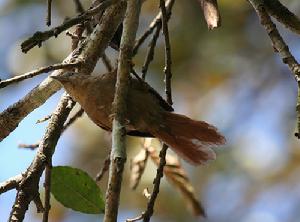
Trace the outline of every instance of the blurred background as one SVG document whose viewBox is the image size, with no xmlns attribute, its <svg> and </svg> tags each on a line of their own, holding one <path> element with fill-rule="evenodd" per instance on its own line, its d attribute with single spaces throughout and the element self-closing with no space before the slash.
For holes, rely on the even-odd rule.
<svg viewBox="0 0 300 222">
<path fill-rule="evenodd" d="M 295 110 L 297 87 L 292 75 L 274 52 L 265 31 L 260 25 L 256 15 L 246 0 L 218 0 L 222 16 L 222 27 L 213 31 L 208 31 L 198 2 L 195 0 L 177 1 L 175 5 L 170 23 L 173 65 L 173 93 L 174 107 L 177 112 L 214 124 L 227 137 L 227 146 L 217 149 L 218 159 L 205 166 L 195 167 L 183 162 L 185 168 L 195 189 L 196 196 L 201 200 L 207 212 L 208 219 L 195 218 L 188 209 L 180 193 L 164 179 L 163 180 L 152 221 L 262 222 L 299 222 L 300 212 L 300 153 L 299 142 L 294 136 L 296 121 Z M 40 48 L 35 48 L 23 55 L 20 49 L 20 43 L 38 30 L 45 30 L 46 1 L 36 0 L 0 0 L 0 79 L 6 79 L 39 67 L 61 62 L 71 51 L 70 39 L 64 33 L 48 41 Z M 110 135 L 97 127 L 85 116 L 68 129 L 59 140 L 53 160 L 53 165 L 69 165 L 83 169 L 94 177 L 101 168 L 110 148 Z M 0 143 L 0 182 L 25 170 L 34 158 L 35 150 L 18 148 L 18 144 L 23 143 L 32 144 L 38 142 L 43 136 L 47 122 L 36 125 L 36 121 L 52 113 L 63 91 L 60 91 L 22 121 L 18 128 Z M 152 182 L 156 171 L 155 165 L 149 161 L 141 183 L 135 192 L 129 189 L 129 162 L 140 150 L 141 139 L 128 136 L 128 158 L 122 191 L 119 221 L 139 215 L 145 208 L 147 201 L 142 194 L 143 189 L 147 187 L 152 191 Z M 48 74 L 39 76 L 5 88 L 0 90 L 0 111 L 17 101 L 43 80 Z M 163 74 L 164 58 L 163 39 L 159 38 L 154 61 L 151 65 L 146 80 L 164 96 Z M 87 215 L 67 209 L 52 198 L 51 222 L 99 221 L 99 215 Z M 66 1 L 53 1 L 53 27 L 59 24 L 66 18 L 77 14 L 72 0 Z M 143 7 L 139 34 L 143 32 L 159 10 L 157 1 L 148 0 Z M 298 61 L 300 60 L 300 38 L 278 24 L 278 28 Z M 0 221 L 6 221 L 16 194 L 14 190 L 0 195 Z M 149 40 L 148 39 L 134 60 L 137 69 L 140 73 Z M 41 221 L 41 215 L 36 214 L 35 207 L 32 203 L 24 221 L 29 222 Z M 300 2 L 296 0 L 281 0 L 284 4 L 296 14 L 300 15 Z M 117 53 L 110 48 L 107 52 L 115 65 Z M 99 184 L 105 194 L 107 181 L 107 176 Z M 94 72 L 106 72 L 100 61 Z M 91 0 L 82 0 L 85 8 L 89 7 Z"/>
</svg>

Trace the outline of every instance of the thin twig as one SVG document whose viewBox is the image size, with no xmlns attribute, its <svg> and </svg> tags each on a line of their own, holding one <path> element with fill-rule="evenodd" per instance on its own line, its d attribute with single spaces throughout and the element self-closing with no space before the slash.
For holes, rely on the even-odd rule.
<svg viewBox="0 0 300 222">
<path fill-rule="evenodd" d="M 171 69 L 172 62 L 171 57 L 171 50 L 169 36 L 168 26 L 167 13 L 165 5 L 165 0 L 160 0 L 160 6 L 162 14 L 162 28 L 164 36 L 165 44 L 165 66 L 164 70 L 165 76 L 165 89 L 167 100 L 167 102 L 171 105 L 173 104 L 172 100 L 171 83 L 172 74 Z"/>
<path fill-rule="evenodd" d="M 160 162 L 158 167 L 157 170 L 156 176 L 153 182 L 154 185 L 152 194 L 148 202 L 146 211 L 144 213 L 143 221 L 145 222 L 149 222 L 152 215 L 153 215 L 154 209 L 154 205 L 159 192 L 159 190 L 161 179 L 163 176 L 163 170 L 166 163 L 166 159 L 165 159 L 168 146 L 165 144 L 164 144 L 161 150 L 159 155 L 160 157 Z"/>
<path fill-rule="evenodd" d="M 165 84 L 167 101 L 171 106 L 172 104 L 171 81 L 172 74 L 171 71 L 171 53 L 169 37 L 168 26 L 167 14 L 164 0 L 160 0 L 160 5 L 162 16 L 162 26 L 163 32 L 165 39 L 165 66 L 164 70 L 165 74 Z M 147 205 L 147 209 L 145 212 L 143 220 L 145 222 L 149 222 L 154 210 L 154 206 L 159 190 L 161 179 L 164 175 L 163 171 L 166 164 L 166 155 L 168 147 L 165 143 L 164 143 L 159 155 L 160 159 L 160 161 L 159 166 L 157 170 L 156 176 L 154 180 L 154 187 L 149 201 Z"/>
<path fill-rule="evenodd" d="M 104 10 L 116 1 L 117 0 L 107 0 L 93 8 L 86 11 L 85 13 L 73 18 L 69 19 L 59 26 L 53 28 L 47 31 L 43 32 L 37 31 L 39 32 L 34 33 L 33 36 L 23 42 L 21 45 L 22 52 L 26 53 L 27 52 L 32 48 L 36 46 L 36 45 L 41 46 L 42 42 L 45 41 L 51 37 L 55 36 L 56 37 L 62 32 L 77 24 L 81 23 L 87 20 L 100 11 Z"/>
<path fill-rule="evenodd" d="M 164 168 L 164 175 L 168 181 L 172 184 L 174 188 L 176 188 L 183 197 L 183 199 L 186 203 L 188 208 L 190 208 L 195 216 L 201 216 L 206 217 L 205 211 L 201 203 L 197 200 L 195 192 L 193 187 L 189 180 L 187 174 L 183 168 L 177 156 L 169 155 L 166 158 L 166 164 Z M 151 139 L 149 143 L 144 145 L 144 149 L 147 150 L 152 161 L 159 167 L 160 162 L 160 158 L 158 153 L 156 149 L 151 144 Z M 145 193 L 147 196 L 149 194 Z"/>
<path fill-rule="evenodd" d="M 70 126 L 79 118 L 83 115 L 84 111 L 82 108 L 74 114 L 64 125 L 63 131 L 64 131 Z"/>
<path fill-rule="evenodd" d="M 52 0 L 47 0 L 47 12 L 46 21 L 46 25 L 49 26 L 51 25 L 51 12 Z"/>
<path fill-rule="evenodd" d="M 106 54 L 105 52 L 104 52 L 101 57 L 103 63 L 108 71 L 108 72 L 112 72 L 113 71 L 113 67 L 109 58 Z"/>
<path fill-rule="evenodd" d="M 52 114 L 48 115 L 42 118 L 37 120 L 36 123 L 37 124 L 42 123 L 48 121 L 51 117 L 51 115 Z"/>
<path fill-rule="evenodd" d="M 101 19 L 101 23 L 95 27 L 93 33 L 86 38 L 83 45 L 82 44 L 63 61 L 63 63 L 68 63 L 78 61 L 84 61 L 81 67 L 80 72 L 88 75 L 92 72 L 99 58 L 107 47 L 117 29 L 118 26 L 123 19 L 125 13 L 123 13 L 125 6 L 121 4 L 114 4 L 105 11 Z M 48 77 L 34 88 L 25 96 L 2 112 L 0 114 L 0 128 L 2 129 L 0 132 L 0 142 L 11 133 L 27 115 L 47 101 L 47 99 L 61 88 L 61 85 L 56 81 L 49 77 Z M 56 70 L 51 73 L 51 76 L 61 75 L 66 71 L 62 70 Z"/>
<path fill-rule="evenodd" d="M 105 66 L 110 73 L 113 69 L 111 62 L 105 53 L 104 51 L 101 57 L 101 58 Z M 79 13 L 85 13 L 85 11 L 80 1 L 81 0 L 74 0 L 74 2 L 76 6 L 76 11 Z M 90 34 L 91 33 L 93 29 L 92 28 L 92 22 L 85 22 L 84 25 L 86 29 L 88 34 Z M 105 0 L 97 1 L 98 0 L 94 1 L 92 5 L 96 5 L 101 3 Z M 76 37 L 72 35 L 72 38 Z M 81 39 L 83 39 L 82 36 Z"/>
<path fill-rule="evenodd" d="M 30 144 L 24 144 L 22 143 L 17 146 L 20 148 L 25 148 L 33 150 L 37 148 L 38 148 L 40 143 Z"/>
<path fill-rule="evenodd" d="M 141 149 L 139 153 L 130 161 L 130 169 L 131 173 L 130 178 L 130 188 L 133 190 L 135 190 L 139 184 L 142 176 L 144 172 L 147 162 L 149 155 L 149 153 L 147 149 L 146 150 L 146 145 L 149 143 L 148 140 L 151 144 L 151 139 L 144 138 L 143 147 L 145 149 Z"/>
<path fill-rule="evenodd" d="M 109 182 L 106 197 L 104 222 L 116 222 L 117 220 L 118 211 L 124 165 L 126 161 L 126 146 L 125 142 L 126 132 L 125 126 L 126 122 L 125 116 L 127 108 L 127 97 L 129 85 L 129 77 L 131 69 L 132 51 L 137 31 L 141 6 L 141 0 L 127 0 L 127 7 L 125 17 L 123 24 L 123 30 L 120 48 L 118 69 L 117 71 L 118 75 L 116 86 L 116 90 L 114 98 L 114 114 L 112 134 L 112 142 L 111 161 L 109 175 Z"/>
<path fill-rule="evenodd" d="M 70 39 L 78 39 L 80 38 L 73 33 L 69 31 L 66 31 L 66 35 L 70 37 L 72 38 Z M 80 40 L 84 39 L 86 37 L 82 37 Z"/>
<path fill-rule="evenodd" d="M 18 188 L 19 185 L 21 180 L 22 180 L 23 175 L 22 174 L 18 174 L 20 175 L 17 175 L 8 179 L 5 181 L 1 183 L 0 184 L 0 194 L 1 194 L 8 191 L 13 189 Z"/>
<path fill-rule="evenodd" d="M 136 217 L 132 219 L 126 219 L 126 222 L 135 222 L 143 219 L 144 217 L 145 212 L 144 211 L 141 215 Z"/>
<path fill-rule="evenodd" d="M 43 219 L 42 221 L 44 222 L 48 222 L 50 207 L 51 209 L 50 201 L 50 197 L 51 197 L 50 193 L 51 187 L 51 176 L 52 162 L 51 160 L 47 162 L 45 170 L 45 183 L 44 181 L 45 195 L 44 206 Z"/>
<path fill-rule="evenodd" d="M 162 26 L 161 23 L 158 23 L 157 27 L 156 25 L 156 30 L 148 46 L 148 50 L 147 53 L 142 69 L 142 79 L 145 80 L 149 65 L 153 59 L 154 57 L 155 45 L 156 47 L 157 40 L 159 36 L 161 29 Z"/>
<path fill-rule="evenodd" d="M 75 26 L 77 27 L 76 28 L 74 34 L 72 34 L 72 39 L 71 50 L 74 51 L 78 46 L 79 42 L 83 40 L 84 39 L 86 39 L 82 37 L 82 35 L 84 31 L 84 26 L 83 24 L 79 24 Z"/>
<path fill-rule="evenodd" d="M 136 40 L 133 50 L 133 56 L 137 54 L 138 50 L 143 43 L 147 38 L 161 22 L 161 18 L 162 16 L 160 11 L 151 23 L 146 31 Z M 167 0 L 166 5 L 167 16 L 167 20 L 169 20 L 171 16 L 172 8 L 174 4 L 175 0 Z"/>
<path fill-rule="evenodd" d="M 276 19 L 281 23 L 287 28 L 291 30 L 293 32 L 297 34 L 300 34 L 300 19 L 292 12 L 278 0 L 264 0 L 264 4 L 269 14 L 270 15 Z"/>
<path fill-rule="evenodd" d="M 297 126 L 296 126 L 297 128 L 295 134 L 295 135 L 299 140 L 300 138 L 300 81 L 298 81 L 298 89 L 297 102 L 296 106 L 297 120 Z"/>
<path fill-rule="evenodd" d="M 267 32 L 273 44 L 273 46 L 280 55 L 282 59 L 283 63 L 287 64 L 294 75 L 295 79 L 300 82 L 300 69 L 299 64 L 295 58 L 291 53 L 288 46 L 287 45 L 281 36 L 275 25 L 272 21 L 264 6 L 263 2 L 260 0 L 249 0 L 249 1 L 252 5 L 256 11 L 260 19 L 262 25 L 263 25 Z"/>
<path fill-rule="evenodd" d="M 83 6 L 80 0 L 73 0 L 76 7 L 76 12 L 80 13 L 84 13 L 85 11 Z"/>
<path fill-rule="evenodd" d="M 80 0 L 73 0 L 76 6 L 76 11 L 81 14 L 85 13 L 85 10 Z M 93 28 L 91 22 L 86 21 L 85 23 L 84 21 L 84 25 L 86 29 L 88 34 L 90 34 L 93 30 Z M 92 7 L 99 5 L 97 4 L 92 4 Z M 102 14 L 101 11 L 98 13 L 96 14 Z M 100 4 L 103 0 L 100 2 L 98 3 Z"/>
<path fill-rule="evenodd" d="M 45 168 L 47 162 L 51 160 L 53 154 L 58 140 L 61 134 L 63 127 L 63 125 L 75 103 L 70 98 L 68 95 L 64 94 L 60 102 L 52 116 L 42 141 L 40 144 L 35 157 L 31 164 L 25 172 L 21 182 L 20 182 L 14 205 L 13 205 L 9 221 L 14 222 L 18 222 L 23 221 L 26 212 L 31 201 L 33 201 L 39 194 L 39 184 L 40 178 Z"/>
<path fill-rule="evenodd" d="M 99 182 L 107 171 L 109 170 L 110 163 L 111 163 L 110 159 L 110 155 L 108 155 L 104 161 L 103 165 L 101 169 L 97 175 L 96 174 L 95 181 L 98 182 Z"/>
<path fill-rule="evenodd" d="M 79 118 L 83 115 L 84 111 L 82 108 L 74 114 L 64 125 L 63 129 L 63 133 L 68 128 Z M 17 146 L 20 148 L 25 148 L 29 149 L 34 150 L 39 147 L 40 142 L 33 144 L 26 144 L 22 143 Z M 49 117 L 49 120 L 52 116 L 52 114 L 50 115 L 48 115 L 47 118 Z"/>
<path fill-rule="evenodd" d="M 132 66 L 131 72 L 134 76 L 136 78 L 140 81 L 143 82 L 145 82 L 137 73 Z"/>
<path fill-rule="evenodd" d="M 39 181 L 45 167 L 46 162 L 50 159 L 54 152 L 55 147 L 62 130 L 63 125 L 70 111 L 75 103 L 70 104 L 69 97 L 64 97 L 57 109 L 53 114 L 42 142 L 32 163 L 24 174 L 22 180 L 18 185 L 18 190 L 14 205 L 10 215 L 10 221 L 15 222 L 23 221 L 26 210 L 27 211 L 29 203 L 38 197 Z M 91 35 L 85 45 L 82 45 L 79 52 L 75 55 L 70 55 L 66 60 L 66 62 L 71 60 L 74 61 L 79 56 L 84 59 L 89 67 L 82 73 L 89 74 L 92 70 L 101 53 L 107 46 L 123 16 L 121 12 L 125 10 L 125 5 L 124 3 L 114 5 L 105 11 L 102 22 Z M 21 119 L 38 106 L 42 104 L 52 94 L 59 89 L 58 84 L 53 84 L 56 82 L 48 80 L 43 82 L 33 90 L 23 99 L 0 114 L 0 125 L 9 127 L 4 133 L 0 132 L 0 140 L 7 136 L 18 124 Z M 10 117 L 14 117 L 12 126 L 10 120 L 7 115 L 10 114 L 15 114 Z M 64 72 L 55 71 L 52 75 L 58 75 Z M 27 107 L 24 107 L 24 103 L 26 103 Z M 38 94 L 38 98 L 34 96 Z M 16 112 L 20 109 L 20 112 Z"/>
<path fill-rule="evenodd" d="M 42 201 L 40 197 L 40 196 L 39 192 L 38 195 L 37 194 L 33 200 L 34 204 L 35 203 L 37 209 L 37 213 L 41 213 L 44 212 L 45 209 L 44 209 Z"/>
<path fill-rule="evenodd" d="M 272 21 L 268 13 L 265 8 L 264 1 L 260 0 L 248 0 L 256 11 L 260 19 L 261 23 L 266 30 L 273 44 L 274 49 L 279 53 L 282 59 L 283 63 L 287 64 L 290 70 L 293 74 L 298 84 L 298 95 L 300 92 L 300 66 L 296 59 L 295 58 L 291 53 L 288 46 L 285 42 L 277 29 L 275 24 Z M 297 114 L 297 130 L 295 134 L 296 137 L 298 137 L 300 132 L 300 110 L 298 105 L 297 106 L 296 108 Z M 299 104 L 300 104 L 300 99 L 298 96 L 298 99 L 297 104 Z"/>
<path fill-rule="evenodd" d="M 26 73 L 9 79 L 0 81 L 0 88 L 3 88 L 11 84 L 15 83 L 34 77 L 43 73 L 46 73 L 54 70 L 63 69 L 69 69 L 80 66 L 80 62 L 76 62 L 74 63 L 68 63 L 56 64 L 40 68 Z"/>
</svg>

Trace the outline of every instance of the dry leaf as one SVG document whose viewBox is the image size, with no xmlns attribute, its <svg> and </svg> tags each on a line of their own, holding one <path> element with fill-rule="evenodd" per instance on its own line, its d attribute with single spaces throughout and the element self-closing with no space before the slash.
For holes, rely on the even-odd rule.
<svg viewBox="0 0 300 222">
<path fill-rule="evenodd" d="M 148 199 L 150 199 L 151 195 L 151 194 L 148 189 L 149 188 L 145 188 L 143 191 L 143 195 Z"/>
<path fill-rule="evenodd" d="M 144 171 L 148 157 L 148 152 L 146 149 L 142 149 L 134 158 L 131 162 L 131 166 L 130 168 L 131 172 L 130 181 L 130 185 L 131 189 L 135 190 L 140 181 L 142 175 Z"/>
<path fill-rule="evenodd" d="M 198 0 L 202 8 L 207 25 L 210 30 L 211 30 L 220 26 L 221 24 L 221 20 L 220 13 L 218 7 L 217 0 Z"/>
<path fill-rule="evenodd" d="M 200 215 L 205 217 L 205 213 L 204 209 L 202 205 L 197 199 L 195 196 L 194 188 L 193 187 L 189 180 L 185 171 L 182 167 L 178 158 L 169 154 L 166 157 L 166 164 L 164 168 L 164 174 L 168 180 L 170 182 L 180 191 L 184 198 L 187 202 L 194 215 L 198 216 Z M 160 161 L 159 155 L 157 151 L 154 147 L 148 145 L 147 149 L 151 158 L 156 165 L 159 165 L 159 161 Z"/>
</svg>

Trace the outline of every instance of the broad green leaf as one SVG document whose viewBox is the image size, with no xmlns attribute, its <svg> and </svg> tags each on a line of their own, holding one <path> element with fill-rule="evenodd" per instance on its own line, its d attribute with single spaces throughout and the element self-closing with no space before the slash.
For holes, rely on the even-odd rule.
<svg viewBox="0 0 300 222">
<path fill-rule="evenodd" d="M 99 188 L 93 179 L 85 172 L 79 169 L 66 166 L 58 166 L 52 168 L 51 183 L 51 192 L 58 201 L 68 208 L 85 213 L 92 214 L 98 214 L 104 212 L 104 203 L 102 194 Z"/>
</svg>

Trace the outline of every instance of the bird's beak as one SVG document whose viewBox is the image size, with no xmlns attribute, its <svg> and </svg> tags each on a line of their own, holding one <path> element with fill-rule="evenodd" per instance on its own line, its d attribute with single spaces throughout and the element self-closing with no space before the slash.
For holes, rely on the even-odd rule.
<svg viewBox="0 0 300 222">
<path fill-rule="evenodd" d="M 58 76 L 50 76 L 51 78 L 60 82 L 63 83 L 68 81 L 68 78 L 62 75 Z"/>
</svg>

